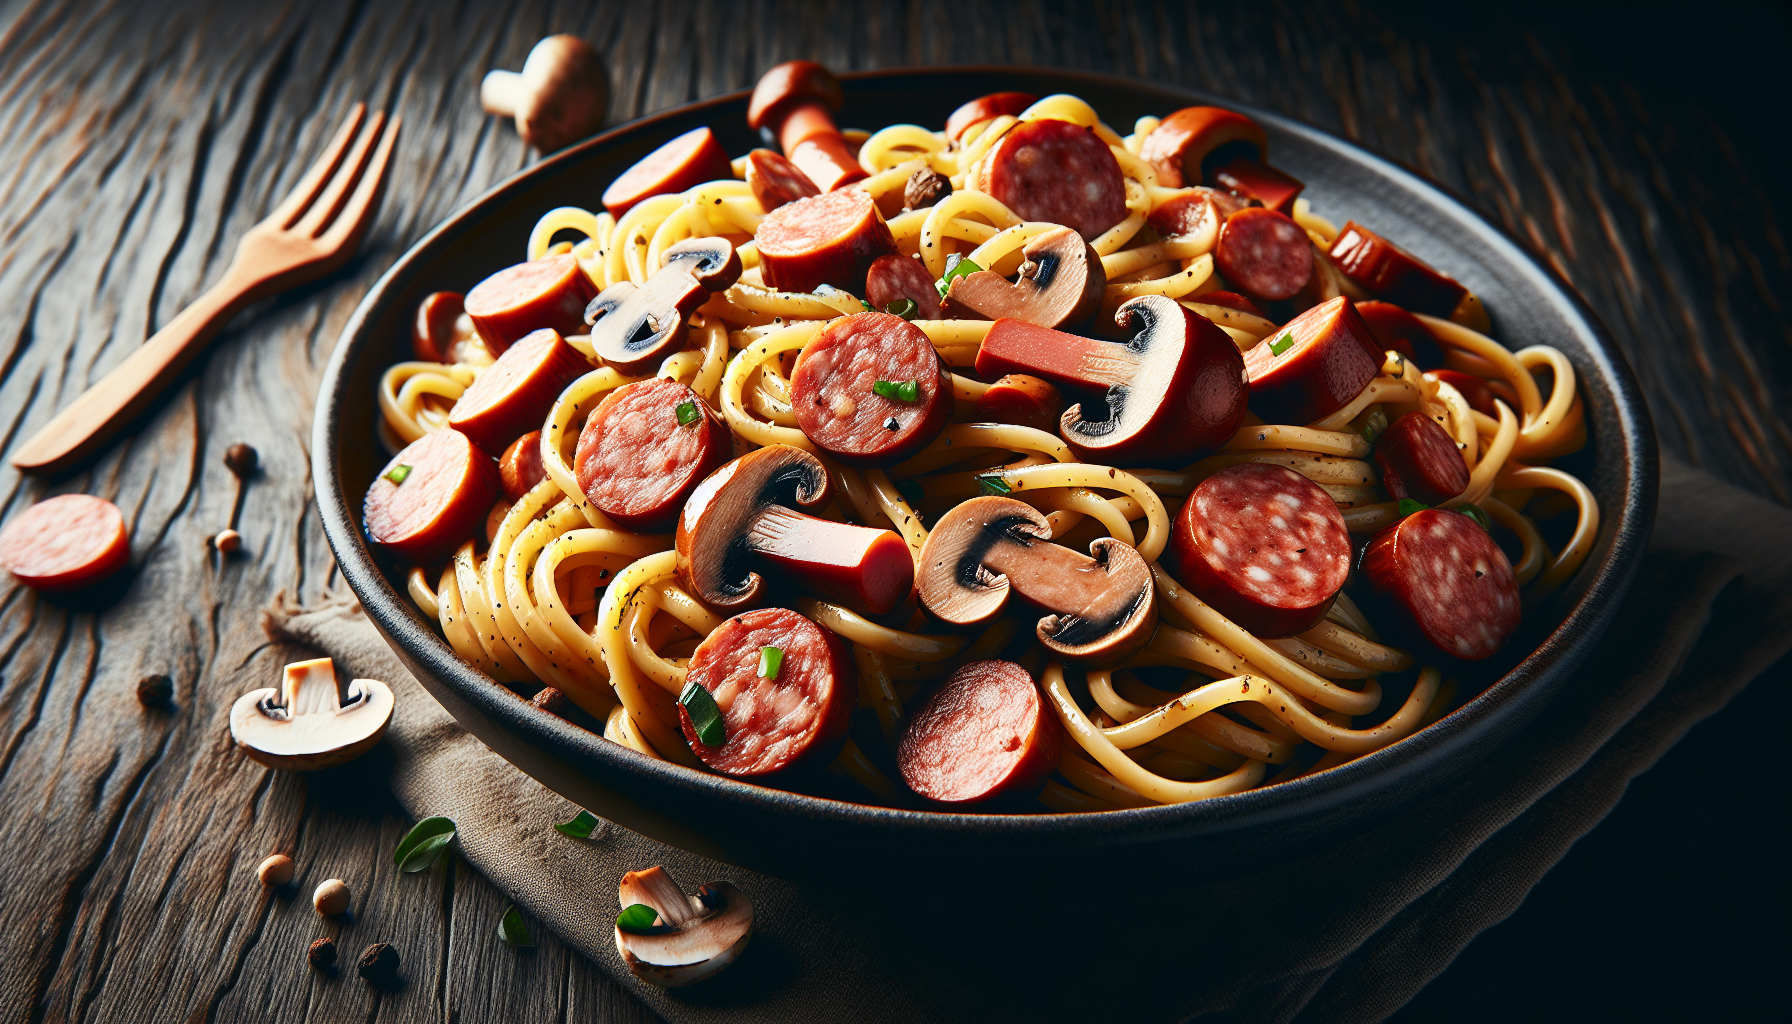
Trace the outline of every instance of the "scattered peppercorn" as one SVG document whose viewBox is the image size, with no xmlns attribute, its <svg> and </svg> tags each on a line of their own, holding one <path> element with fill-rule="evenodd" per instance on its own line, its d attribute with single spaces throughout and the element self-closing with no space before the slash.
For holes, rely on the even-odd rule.
<svg viewBox="0 0 1792 1024">
<path fill-rule="evenodd" d="M 933 206 L 951 194 L 953 189 L 949 178 L 929 168 L 922 168 L 915 171 L 909 178 L 904 189 L 904 201 L 908 210 L 915 210 Z"/>
<path fill-rule="evenodd" d="M 239 532 L 234 529 L 227 528 L 216 535 L 213 541 L 215 547 L 220 553 L 227 554 L 233 553 L 241 547 L 242 538 Z"/>
<path fill-rule="evenodd" d="M 539 691 L 531 698 L 530 703 L 536 707 L 555 715 L 564 717 L 567 709 L 568 699 L 562 691 L 554 687 L 546 686 Z"/>
<path fill-rule="evenodd" d="M 163 673 L 153 673 L 144 676 L 137 682 L 137 693 L 140 703 L 146 706 L 157 706 L 167 703 L 173 696 L 173 684 L 170 676 Z"/>
<path fill-rule="evenodd" d="M 282 854 L 275 854 L 268 857 L 258 866 L 257 875 L 263 885 L 274 887 L 283 886 L 292 880 L 295 870 L 294 862 L 289 856 Z"/>
<path fill-rule="evenodd" d="M 350 904 L 350 893 L 345 883 L 339 879 L 332 878 L 321 883 L 314 892 L 314 907 L 321 916 L 330 917 L 340 914 L 348 909 Z"/>
<path fill-rule="evenodd" d="M 400 959 L 395 949 L 388 943 L 380 942 L 368 946 L 360 956 L 357 966 L 357 971 L 361 977 L 373 982 L 389 981 L 396 973 Z"/>
<path fill-rule="evenodd" d="M 224 459 L 226 465 L 232 473 L 239 477 L 244 477 L 254 472 L 258 464 L 258 452 L 248 444 L 238 443 L 227 449 Z"/>
<path fill-rule="evenodd" d="M 337 960 L 337 949 L 332 939 L 325 937 L 316 940 L 311 943 L 307 953 L 307 959 L 311 966 L 320 970 L 330 968 Z"/>
</svg>

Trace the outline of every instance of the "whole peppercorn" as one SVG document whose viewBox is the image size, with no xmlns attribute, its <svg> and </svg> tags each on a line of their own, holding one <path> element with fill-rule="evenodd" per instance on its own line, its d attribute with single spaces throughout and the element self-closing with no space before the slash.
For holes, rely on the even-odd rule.
<svg viewBox="0 0 1792 1024">
<path fill-rule="evenodd" d="M 568 699 L 562 691 L 556 688 L 550 686 L 544 687 L 531 698 L 530 703 L 536 707 L 555 715 L 564 717 L 567 709 Z"/>
<path fill-rule="evenodd" d="M 382 942 L 370 945 L 362 953 L 357 964 L 357 972 L 362 978 L 375 982 L 389 981 L 396 973 L 400 958 L 396 951 L 390 944 Z"/>
<path fill-rule="evenodd" d="M 337 949 L 332 939 L 325 937 L 315 940 L 310 944 L 307 954 L 307 959 L 311 966 L 318 969 L 326 969 L 332 966 L 337 958 Z"/>
<path fill-rule="evenodd" d="M 137 697 L 144 706 L 158 706 L 166 703 L 172 698 L 173 686 L 170 676 L 164 673 L 154 673 L 143 676 L 137 683 Z"/>
<path fill-rule="evenodd" d="M 292 880 L 295 870 L 294 862 L 289 856 L 282 854 L 273 854 L 260 863 L 257 870 L 258 877 L 262 884 L 273 887 L 284 886 Z"/>
<path fill-rule="evenodd" d="M 227 554 L 233 553 L 240 549 L 242 542 L 242 537 L 238 531 L 227 528 L 216 535 L 213 540 L 213 545 L 220 553 Z"/>
<path fill-rule="evenodd" d="M 244 477 L 254 472 L 258 464 L 258 452 L 248 444 L 239 443 L 228 447 L 223 460 L 232 473 L 239 477 Z"/>
<path fill-rule="evenodd" d="M 329 917 L 338 915 L 350 908 L 350 893 L 345 883 L 339 879 L 332 878 L 321 883 L 314 892 L 314 906 L 320 916 Z"/>
<path fill-rule="evenodd" d="M 949 178 L 929 168 L 922 168 L 915 171 L 908 180 L 904 189 L 904 201 L 908 210 L 916 210 L 933 206 L 951 194 L 953 189 Z"/>
</svg>

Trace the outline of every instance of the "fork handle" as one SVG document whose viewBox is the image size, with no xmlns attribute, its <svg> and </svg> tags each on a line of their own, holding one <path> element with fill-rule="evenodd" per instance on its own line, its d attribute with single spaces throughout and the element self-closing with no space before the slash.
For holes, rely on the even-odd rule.
<svg viewBox="0 0 1792 1024">
<path fill-rule="evenodd" d="M 151 404 L 197 354 L 203 351 L 225 322 L 255 299 L 266 282 L 243 272 L 233 263 L 221 280 L 186 307 L 152 337 L 56 415 L 14 453 L 11 463 L 23 473 L 52 476 L 79 465 Z"/>
</svg>

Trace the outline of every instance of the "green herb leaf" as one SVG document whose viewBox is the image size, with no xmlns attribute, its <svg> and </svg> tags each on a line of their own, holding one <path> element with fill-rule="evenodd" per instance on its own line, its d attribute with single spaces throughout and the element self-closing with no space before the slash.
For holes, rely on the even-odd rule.
<svg viewBox="0 0 1792 1024">
<path fill-rule="evenodd" d="M 1487 513 L 1477 505 L 1472 503 L 1464 503 L 1453 507 L 1453 510 L 1471 519 L 1485 531 L 1491 532 L 1491 522 Z"/>
<path fill-rule="evenodd" d="M 691 400 L 680 403 L 675 407 L 675 415 L 680 426 L 687 426 L 697 421 L 701 416 L 695 401 Z"/>
<path fill-rule="evenodd" d="M 1398 513 L 1402 518 L 1430 508 L 1432 507 L 1411 498 L 1404 498 L 1399 500 L 1397 507 Z"/>
<path fill-rule="evenodd" d="M 874 394 L 888 399 L 912 402 L 918 400 L 919 394 L 918 384 L 912 380 L 907 380 L 898 382 L 882 380 L 876 380 L 873 385 Z"/>
<path fill-rule="evenodd" d="M 946 273 L 936 282 L 936 287 L 942 298 L 947 297 L 952 279 L 983 270 L 975 262 L 957 255 L 948 257 Z"/>
<path fill-rule="evenodd" d="M 924 496 L 924 491 L 921 485 L 914 479 L 905 479 L 896 483 L 896 488 L 905 501 L 912 507 L 917 507 Z"/>
<path fill-rule="evenodd" d="M 916 402 L 919 397 L 918 382 L 910 380 L 898 384 L 897 396 L 902 402 Z"/>
<path fill-rule="evenodd" d="M 913 299 L 904 298 L 886 305 L 885 312 L 902 318 L 906 320 L 912 320 L 919 310 L 917 303 Z"/>
<path fill-rule="evenodd" d="M 980 492 L 985 495 L 1004 495 L 1012 492 L 1012 487 L 999 475 L 978 476 Z"/>
<path fill-rule="evenodd" d="M 514 947 L 533 947 L 535 943 L 529 930 L 526 926 L 520 913 L 513 904 L 502 914 L 498 927 L 498 934 L 503 941 Z"/>
<path fill-rule="evenodd" d="M 563 834 L 573 838 L 584 839 L 589 838 L 600 822 L 598 818 L 587 811 L 582 810 L 572 821 L 556 824 L 555 828 Z"/>
<path fill-rule="evenodd" d="M 861 298 L 859 301 L 866 311 L 875 311 L 875 308 L 868 302 Z"/>
<path fill-rule="evenodd" d="M 784 654 L 780 648 L 773 646 L 763 646 L 761 650 L 761 657 L 758 671 L 758 675 L 769 680 L 775 680 L 779 674 Z"/>
<path fill-rule="evenodd" d="M 718 746 L 725 742 L 726 736 L 721 712 L 708 691 L 694 682 L 687 682 L 677 702 L 685 707 L 700 742 L 706 746 Z"/>
<path fill-rule="evenodd" d="M 659 916 L 657 911 L 645 904 L 634 904 L 621 911 L 616 920 L 616 927 L 622 931 L 633 934 L 646 934 L 650 932 Z"/>
<path fill-rule="evenodd" d="M 414 873 L 427 869 L 437 861 L 456 834 L 456 824 L 450 819 L 439 816 L 432 816 L 417 823 L 401 840 L 394 853 L 393 861 L 404 873 Z"/>
<path fill-rule="evenodd" d="M 413 467 L 408 464 L 398 464 L 384 474 L 384 478 L 396 485 L 402 484 L 408 477 Z"/>
<path fill-rule="evenodd" d="M 1372 409 L 1364 421 L 1362 435 L 1367 443 L 1373 445 L 1376 439 L 1389 425 L 1388 417 L 1383 409 L 1377 407 Z"/>
<path fill-rule="evenodd" d="M 1293 345 L 1294 341 L 1291 332 L 1287 332 L 1280 338 L 1269 343 L 1269 348 L 1273 356 L 1279 357 L 1283 354 Z"/>
</svg>

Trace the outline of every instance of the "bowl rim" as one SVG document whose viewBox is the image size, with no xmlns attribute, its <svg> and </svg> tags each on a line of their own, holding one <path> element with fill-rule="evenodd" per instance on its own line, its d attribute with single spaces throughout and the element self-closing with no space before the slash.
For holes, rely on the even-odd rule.
<svg viewBox="0 0 1792 1024">
<path fill-rule="evenodd" d="M 1524 242 L 1486 219 L 1452 190 L 1384 155 L 1293 118 L 1196 89 L 1116 75 L 1023 65 L 938 65 L 841 72 L 850 100 L 853 84 L 908 78 L 991 75 L 1047 75 L 1074 94 L 1080 85 L 1156 93 L 1182 103 L 1223 105 L 1376 172 L 1398 189 L 1422 196 L 1488 245 L 1499 264 L 1516 267 L 1562 297 L 1590 340 L 1586 355 L 1610 388 L 1624 464 L 1621 507 L 1600 511 L 1614 529 L 1612 544 L 1578 600 L 1532 652 L 1450 715 L 1388 746 L 1333 769 L 1284 783 L 1199 801 L 1097 812 L 974 813 L 875 806 L 763 786 L 649 757 L 548 714 L 520 723 L 526 741 L 556 744 L 664 786 L 786 817 L 823 818 L 914 833 L 1117 839 L 1123 834 L 1186 830 L 1190 825 L 1228 832 L 1300 817 L 1352 789 L 1381 792 L 1403 780 L 1442 767 L 1482 732 L 1521 725 L 1549 696 L 1528 703 L 1513 699 L 1548 676 L 1569 674 L 1609 624 L 1640 565 L 1653 522 L 1659 468 L 1653 425 L 1635 376 L 1603 325 L 1580 293 Z M 451 213 L 410 246 L 374 283 L 345 324 L 320 385 L 313 421 L 311 463 L 320 522 L 344 579 L 389 643 L 495 722 L 514 717 L 515 693 L 463 662 L 382 573 L 352 515 L 334 467 L 350 357 L 373 340 L 368 325 L 405 285 L 409 267 L 426 262 L 464 230 L 559 168 L 673 121 L 746 101 L 750 88 L 681 105 L 629 121 L 515 172 Z"/>
</svg>

